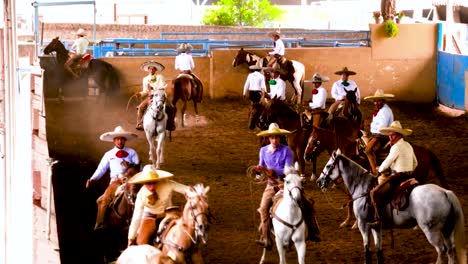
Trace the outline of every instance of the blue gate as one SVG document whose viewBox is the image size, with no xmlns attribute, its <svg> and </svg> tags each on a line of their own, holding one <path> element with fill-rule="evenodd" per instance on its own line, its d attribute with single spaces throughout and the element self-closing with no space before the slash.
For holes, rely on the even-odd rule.
<svg viewBox="0 0 468 264">
<path fill-rule="evenodd" d="M 468 69 L 468 56 L 464 55 L 452 54 L 442 51 L 438 51 L 437 76 L 437 92 L 438 102 L 446 106 L 457 109 L 464 110 L 466 109 L 465 104 L 465 91 L 468 87 L 465 87 L 465 73 Z"/>
</svg>

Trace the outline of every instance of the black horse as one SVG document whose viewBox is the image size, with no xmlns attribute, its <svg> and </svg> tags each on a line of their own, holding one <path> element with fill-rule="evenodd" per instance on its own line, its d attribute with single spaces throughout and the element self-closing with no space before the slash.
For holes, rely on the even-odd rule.
<svg viewBox="0 0 468 264">
<path fill-rule="evenodd" d="M 76 85 L 81 89 L 68 89 L 71 90 L 75 90 L 72 95 L 84 96 L 88 95 L 88 77 L 91 76 L 98 89 L 100 95 L 104 94 L 108 96 L 115 95 L 120 89 L 120 83 L 118 74 L 114 67 L 109 63 L 99 59 L 91 59 L 86 67 L 82 67 L 79 69 L 80 73 L 78 79 L 74 79 L 71 74 L 64 68 L 64 64 L 70 59 L 69 52 L 65 47 L 58 37 L 56 37 L 44 48 L 44 54 L 48 55 L 54 51 L 56 54 L 55 60 L 50 63 L 47 63 L 41 59 L 41 67 L 45 69 L 45 74 L 49 76 L 49 83 L 59 91 L 57 96 L 65 96 L 67 91 L 65 87 Z M 82 89 L 82 87 L 86 87 L 87 89 Z"/>
</svg>

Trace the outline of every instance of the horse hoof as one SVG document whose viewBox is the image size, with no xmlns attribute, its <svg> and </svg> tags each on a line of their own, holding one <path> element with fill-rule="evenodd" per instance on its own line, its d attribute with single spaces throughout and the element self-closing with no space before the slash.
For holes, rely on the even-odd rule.
<svg viewBox="0 0 468 264">
<path fill-rule="evenodd" d="M 341 228 L 349 226 L 349 222 L 350 221 L 346 220 L 345 221 L 341 223 L 339 227 Z"/>
<path fill-rule="evenodd" d="M 312 174 L 310 178 L 310 181 L 315 182 L 317 179 L 316 175 L 314 174 Z"/>
<path fill-rule="evenodd" d="M 351 229 L 357 229 L 358 228 L 358 224 L 357 219 L 352 226 Z"/>
</svg>

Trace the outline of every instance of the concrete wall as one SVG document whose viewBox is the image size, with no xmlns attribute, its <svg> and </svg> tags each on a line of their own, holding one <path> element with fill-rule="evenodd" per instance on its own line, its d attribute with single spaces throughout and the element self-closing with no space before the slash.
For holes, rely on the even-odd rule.
<svg viewBox="0 0 468 264">
<path fill-rule="evenodd" d="M 302 62 L 306 68 L 306 79 L 310 79 L 315 72 L 331 78 L 330 82 L 324 84 L 330 94 L 332 82 L 340 77 L 333 73 L 345 66 L 358 73 L 351 78 L 358 83 L 362 97 L 372 94 L 379 88 L 386 92 L 395 94 L 397 100 L 420 102 L 430 102 L 436 99 L 436 76 L 437 26 L 433 24 L 399 24 L 399 35 L 394 38 L 388 38 L 383 31 L 383 24 L 370 25 L 372 47 L 312 48 L 286 49 L 287 58 Z M 228 96 L 241 96 L 248 69 L 246 64 L 234 69 L 231 65 L 238 49 L 227 49 L 225 50 L 214 50 L 210 57 L 200 58 L 195 58 L 196 69 L 194 71 L 203 81 L 205 89 L 205 94 L 213 98 Z M 115 66 L 122 73 L 122 88 L 127 89 L 141 89 L 141 81 L 145 73 L 139 70 L 139 65 L 148 59 L 154 59 L 164 64 L 166 68 L 164 75 L 169 79 L 176 77 L 174 66 L 174 57 L 114 57 L 105 59 Z M 255 50 L 260 53 L 267 50 Z"/>
</svg>

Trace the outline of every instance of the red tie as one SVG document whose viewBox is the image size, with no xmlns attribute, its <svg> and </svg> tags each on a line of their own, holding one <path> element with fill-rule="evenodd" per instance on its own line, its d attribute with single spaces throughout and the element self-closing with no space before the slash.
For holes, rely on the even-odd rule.
<svg viewBox="0 0 468 264">
<path fill-rule="evenodd" d="M 379 110 L 380 109 L 376 109 L 375 111 L 374 109 L 373 115 L 374 117 L 378 114 Z"/>
<path fill-rule="evenodd" d="M 128 156 L 129 155 L 126 151 L 122 150 L 120 150 L 116 153 L 116 157 L 120 158 L 124 158 Z"/>
</svg>

